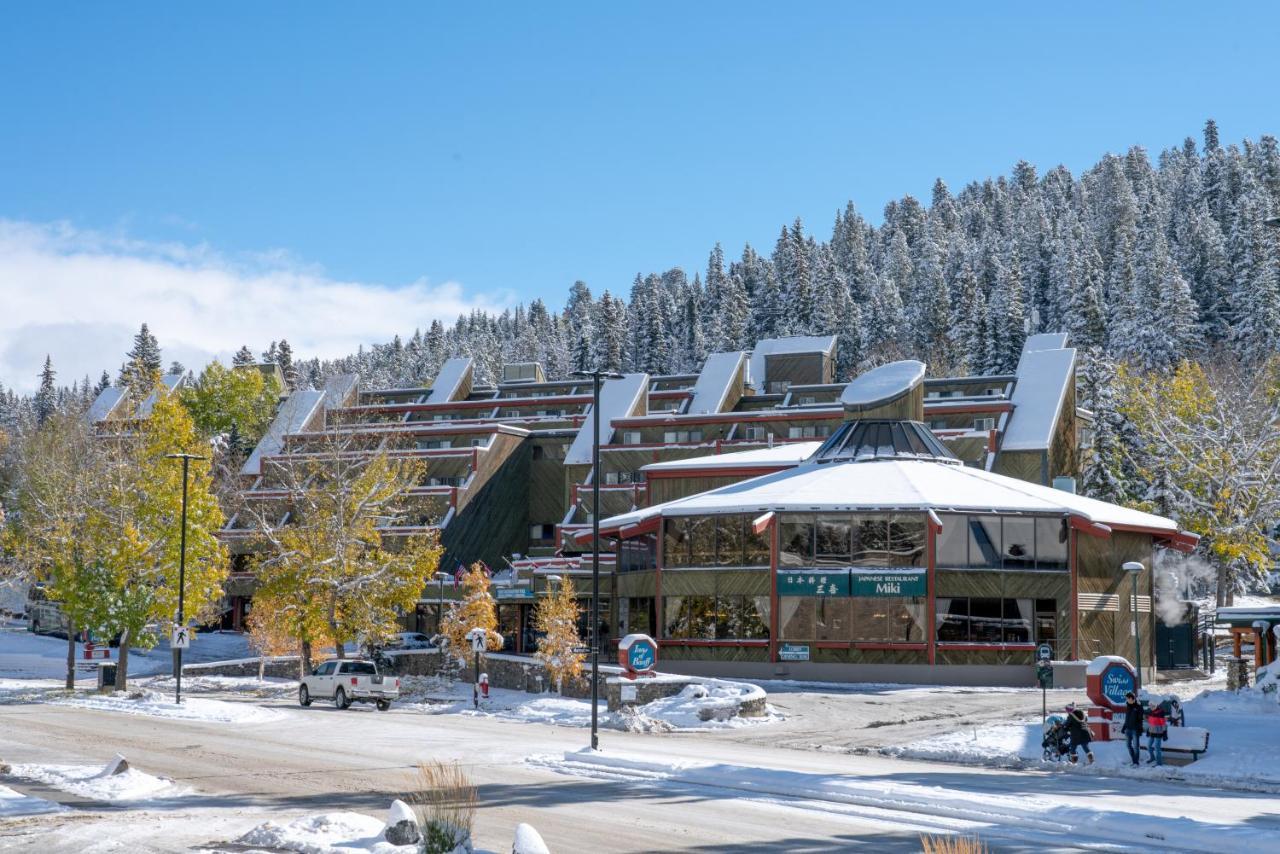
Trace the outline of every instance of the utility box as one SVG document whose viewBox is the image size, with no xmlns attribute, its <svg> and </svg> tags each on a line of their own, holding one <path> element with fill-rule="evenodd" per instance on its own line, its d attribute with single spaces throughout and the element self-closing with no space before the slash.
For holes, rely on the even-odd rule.
<svg viewBox="0 0 1280 854">
<path fill-rule="evenodd" d="M 101 693 L 109 693 L 115 691 L 116 683 L 117 663 L 104 661 L 99 664 L 97 670 L 97 690 Z"/>
</svg>

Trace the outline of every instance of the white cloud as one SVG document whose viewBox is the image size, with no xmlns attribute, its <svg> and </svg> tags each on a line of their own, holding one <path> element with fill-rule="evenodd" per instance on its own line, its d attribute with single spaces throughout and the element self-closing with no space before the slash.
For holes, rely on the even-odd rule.
<svg viewBox="0 0 1280 854">
<path fill-rule="evenodd" d="M 46 353 L 52 355 L 60 385 L 108 369 L 114 376 L 141 322 L 146 322 L 161 344 L 166 362 L 176 359 L 195 369 L 217 356 L 225 361 L 244 343 L 259 352 L 272 340 L 287 339 L 299 357 L 337 357 L 429 324 L 436 317 L 448 322 L 473 309 L 498 310 L 514 301 L 510 294 L 468 295 L 458 283 L 431 284 L 424 279 L 398 287 L 333 279 L 279 251 L 230 258 L 202 244 L 154 243 L 78 229 L 65 223 L 38 224 L 0 219 L 0 383 L 25 392 L 34 387 Z"/>
</svg>

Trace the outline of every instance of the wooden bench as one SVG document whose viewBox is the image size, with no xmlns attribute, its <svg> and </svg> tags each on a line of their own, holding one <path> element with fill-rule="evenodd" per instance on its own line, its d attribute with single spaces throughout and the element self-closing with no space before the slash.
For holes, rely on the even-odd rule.
<svg viewBox="0 0 1280 854">
<path fill-rule="evenodd" d="M 1185 765 L 1195 761 L 1203 754 L 1207 752 L 1210 734 L 1207 729 L 1199 727 L 1176 727 L 1170 726 L 1167 730 L 1168 737 L 1164 742 L 1162 748 L 1162 757 L 1166 764 Z M 1141 749 L 1148 750 L 1147 739 L 1144 733 Z"/>
</svg>

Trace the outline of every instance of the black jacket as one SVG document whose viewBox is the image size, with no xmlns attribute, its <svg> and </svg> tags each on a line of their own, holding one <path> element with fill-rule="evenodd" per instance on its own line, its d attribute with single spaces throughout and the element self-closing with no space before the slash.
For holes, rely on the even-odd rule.
<svg viewBox="0 0 1280 854">
<path fill-rule="evenodd" d="M 1067 731 L 1072 743 L 1079 744 L 1088 744 L 1091 740 L 1091 736 L 1087 726 L 1087 720 L 1081 710 L 1078 709 L 1067 715 L 1066 722 Z"/>
<path fill-rule="evenodd" d="M 1144 715 L 1142 705 L 1136 701 L 1131 703 L 1126 703 L 1124 722 L 1122 728 L 1122 733 L 1134 732 L 1141 733 L 1143 730 L 1143 719 Z"/>
</svg>

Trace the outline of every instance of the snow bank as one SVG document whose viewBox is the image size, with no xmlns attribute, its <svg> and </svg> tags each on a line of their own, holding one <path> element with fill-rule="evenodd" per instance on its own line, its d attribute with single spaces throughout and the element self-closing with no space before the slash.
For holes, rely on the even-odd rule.
<svg viewBox="0 0 1280 854">
<path fill-rule="evenodd" d="M 102 694 L 77 692 L 68 694 L 57 682 L 28 680 L 0 679 L 0 703 L 43 703 L 182 720 L 243 725 L 268 723 L 286 718 L 289 713 L 279 709 L 261 707 L 250 703 L 191 697 L 185 697 L 181 706 L 172 702 L 172 695 L 148 690 Z"/>
<path fill-rule="evenodd" d="M 345 854 L 349 852 L 375 852 L 379 854 L 399 854 L 418 851 L 416 845 L 397 846 L 386 842 L 383 837 L 384 824 L 381 820 L 358 813 L 342 811 L 304 817 L 285 823 L 269 821 L 257 826 L 236 841 L 243 846 L 262 846 L 275 850 L 303 852 L 307 854 Z"/>
<path fill-rule="evenodd" d="M 707 679 L 687 685 L 679 694 L 654 700 L 647 704 L 610 716 L 612 724 L 631 731 L 664 731 L 683 730 L 688 731 L 743 727 L 779 720 L 782 716 L 771 710 L 764 716 L 742 717 L 737 713 L 744 702 L 765 699 L 765 691 L 753 684 L 723 680 Z"/>
<path fill-rule="evenodd" d="M 65 677 L 67 644 L 65 639 L 35 634 L 23 627 L 0 628 L 0 678 L 35 679 L 61 679 Z M 249 651 L 247 638 L 239 632 L 200 632 L 194 636 L 191 648 L 184 653 L 184 664 L 248 657 Z M 129 657 L 130 678 L 171 672 L 173 660 L 166 639 L 150 651 L 131 646 Z M 84 645 L 76 644 L 77 680 L 96 680 L 96 668 L 83 658 Z M 109 660 L 118 661 L 119 650 L 111 647 Z"/>
<path fill-rule="evenodd" d="M 882 749 L 883 754 L 913 759 L 1002 767 L 1056 768 L 1078 773 L 1158 779 L 1222 788 L 1280 792 L 1280 769 L 1275 760 L 1275 732 L 1280 723 L 1280 707 L 1274 695 L 1255 690 L 1238 692 L 1210 691 L 1184 703 L 1187 725 L 1210 730 L 1209 750 L 1197 761 L 1185 766 L 1146 766 L 1146 752 L 1141 753 L 1144 764 L 1132 767 L 1123 741 L 1093 742 L 1095 764 L 1088 766 L 1045 762 L 1041 756 L 1042 725 L 1038 719 L 956 731 L 910 744 Z"/>
<path fill-rule="evenodd" d="M 63 807 L 53 802 L 39 798 L 26 795 L 4 786 L 0 784 L 0 818 L 34 815 L 62 811 Z"/>
<path fill-rule="evenodd" d="M 88 799 L 109 802 L 127 802 L 182 795 L 189 791 L 166 778 L 156 777 L 133 768 L 115 775 L 105 775 L 102 766 L 19 764 L 12 767 L 12 776 L 43 783 L 63 791 Z"/>
<path fill-rule="evenodd" d="M 824 801 L 837 806 L 830 811 L 845 813 L 840 807 L 850 806 L 970 822 L 980 835 L 995 835 L 1077 846 L 1121 845 L 1168 849 L 1172 839 L 1178 850 L 1212 852 L 1254 850 L 1269 850 L 1274 843 L 1274 829 L 1262 826 L 1214 824 L 1183 817 L 1174 818 L 1117 810 L 1095 810 L 1016 793 L 1004 794 L 890 781 L 883 777 L 866 781 L 856 777 L 623 754 L 606 754 L 588 749 L 564 754 L 562 758 L 536 758 L 529 761 L 572 774 L 647 783 L 676 783 L 734 791 L 746 796 L 802 800 L 808 808 Z"/>
</svg>

